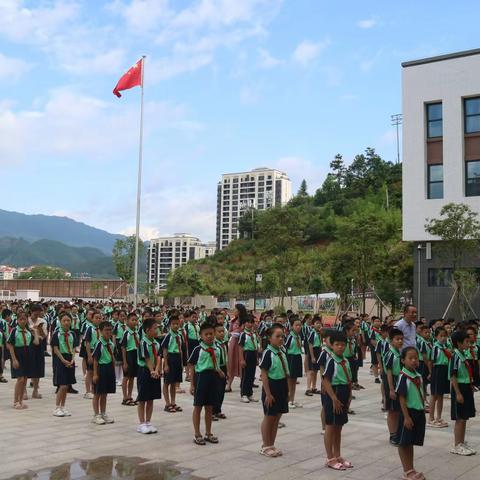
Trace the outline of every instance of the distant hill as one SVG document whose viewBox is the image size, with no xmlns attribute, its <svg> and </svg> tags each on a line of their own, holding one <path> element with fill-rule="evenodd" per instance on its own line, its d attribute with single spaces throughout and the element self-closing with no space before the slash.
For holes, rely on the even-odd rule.
<svg viewBox="0 0 480 480">
<path fill-rule="evenodd" d="M 30 215 L 2 210 L 0 208 L 0 237 L 10 237 L 18 239 L 23 239 L 29 242 L 33 242 L 44 239 L 57 241 L 72 247 L 92 247 L 99 250 L 107 255 L 111 255 L 112 248 L 117 238 L 123 238 L 123 236 L 110 233 L 73 220 L 67 217 L 50 216 L 38 214 L 34 215 Z"/>
<path fill-rule="evenodd" d="M 0 264 L 14 265 L 20 267 L 34 265 L 48 265 L 61 267 L 72 273 L 87 273 L 93 276 L 112 277 L 117 277 L 113 263 L 112 257 L 107 255 L 99 249 L 90 247 L 73 247 L 57 241 L 44 239 L 31 243 L 22 238 L 2 237 L 0 240 Z"/>
</svg>

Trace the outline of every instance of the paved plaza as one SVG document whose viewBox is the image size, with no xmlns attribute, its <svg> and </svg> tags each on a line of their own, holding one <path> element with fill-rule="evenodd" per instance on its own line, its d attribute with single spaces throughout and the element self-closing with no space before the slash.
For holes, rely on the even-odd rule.
<svg viewBox="0 0 480 480">
<path fill-rule="evenodd" d="M 121 393 L 109 396 L 108 413 L 115 418 L 115 424 L 98 426 L 91 424 L 91 402 L 78 395 L 68 395 L 67 406 L 73 417 L 57 418 L 52 416 L 55 401 L 50 372 L 50 359 L 46 359 L 48 377 L 41 382 L 42 400 L 28 400 L 28 410 L 16 411 L 12 409 L 14 381 L 0 385 L 0 443 L 1 461 L 0 478 L 4 479 L 29 471 L 37 471 L 75 461 L 117 456 L 134 457 L 172 463 L 183 469 L 190 470 L 193 477 L 231 480 L 256 478 L 268 480 L 311 479 L 391 480 L 402 478 L 400 464 L 396 448 L 389 445 L 385 419 L 380 410 L 379 385 L 375 385 L 365 366 L 360 372 L 360 381 L 367 389 L 356 393 L 352 406 L 356 412 L 344 429 L 344 455 L 356 466 L 353 470 L 342 472 L 331 471 L 324 466 L 325 456 L 319 418 L 319 396 L 309 397 L 304 396 L 305 378 L 300 380 L 298 400 L 304 404 L 304 408 L 295 410 L 284 417 L 287 427 L 279 431 L 277 446 L 285 452 L 282 458 L 265 458 L 258 453 L 261 442 L 259 428 L 262 417 L 261 404 L 243 404 L 239 402 L 238 381 L 234 382 L 234 391 L 225 397 L 224 411 L 229 419 L 214 423 L 214 432 L 221 439 L 218 445 L 195 446 L 192 442 L 193 437 L 191 423 L 192 397 L 188 394 L 180 395 L 177 403 L 185 409 L 183 413 L 170 414 L 163 411 L 163 401 L 156 402 L 153 420 L 159 431 L 157 435 L 141 435 L 135 431 L 137 423 L 136 408 L 121 405 Z M 416 449 L 416 469 L 424 472 L 428 480 L 478 480 L 480 476 L 480 455 L 461 457 L 449 454 L 453 436 L 451 427 L 444 429 L 427 429 L 425 447 Z M 467 439 L 475 448 L 480 449 L 480 418 L 468 423 Z M 56 473 L 55 480 L 86 478 L 86 476 Z M 143 480 L 159 478 L 154 474 L 137 477 Z M 447 399 L 444 418 L 448 418 L 450 404 Z M 88 478 L 111 478 L 103 474 Z M 83 391 L 83 383 L 79 382 L 76 387 Z"/>
</svg>

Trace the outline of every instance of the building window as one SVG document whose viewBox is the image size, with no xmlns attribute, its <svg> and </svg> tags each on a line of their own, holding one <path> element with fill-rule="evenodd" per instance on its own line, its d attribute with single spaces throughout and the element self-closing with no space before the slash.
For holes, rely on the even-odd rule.
<svg viewBox="0 0 480 480">
<path fill-rule="evenodd" d="M 451 287 L 453 279 L 453 269 L 449 268 L 429 268 L 428 271 L 428 287 Z"/>
<path fill-rule="evenodd" d="M 427 104 L 427 134 L 428 138 L 442 137 L 443 133 L 442 107 L 442 103 Z"/>
<path fill-rule="evenodd" d="M 480 160 L 475 160 L 477 161 L 472 161 L 466 162 L 466 196 L 480 196 Z"/>
<path fill-rule="evenodd" d="M 475 98 L 469 98 L 464 100 L 465 127 L 465 133 L 475 133 L 480 132 L 480 96 Z"/>
<path fill-rule="evenodd" d="M 439 199 L 443 198 L 443 164 L 438 164 L 436 165 L 428 165 L 428 192 L 427 190 L 428 199 Z"/>
</svg>

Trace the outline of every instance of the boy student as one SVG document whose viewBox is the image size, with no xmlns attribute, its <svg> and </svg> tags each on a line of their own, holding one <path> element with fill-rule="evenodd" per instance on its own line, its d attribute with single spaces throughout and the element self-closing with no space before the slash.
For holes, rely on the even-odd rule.
<svg viewBox="0 0 480 480">
<path fill-rule="evenodd" d="M 190 391 L 194 398 L 194 406 L 192 420 L 194 431 L 194 443 L 197 445 L 204 445 L 208 442 L 214 444 L 218 443 L 218 438 L 212 434 L 211 427 L 212 423 L 213 407 L 217 402 L 218 377 L 222 378 L 226 375 L 220 368 L 219 363 L 220 353 L 215 343 L 215 333 L 214 326 L 205 321 L 200 327 L 200 344 L 195 347 L 188 360 L 191 382 Z M 200 429 L 200 423 L 202 407 L 205 411 L 205 436 L 202 436 Z"/>
<path fill-rule="evenodd" d="M 326 467 L 336 470 L 345 470 L 354 466 L 350 463 L 341 457 L 341 438 L 342 428 L 348 421 L 348 412 L 350 405 L 352 396 L 351 381 L 351 373 L 349 364 L 344 357 L 344 353 L 347 342 L 347 338 L 345 333 L 337 331 L 332 331 L 329 338 L 331 346 L 331 352 L 326 364 L 322 384 L 325 393 L 323 396 L 323 404 L 325 411 L 325 420 L 326 424 L 325 429 L 324 442 L 327 455 Z"/>
<path fill-rule="evenodd" d="M 418 353 L 415 347 L 410 346 L 401 351 L 401 360 L 403 365 L 396 388 L 396 392 L 399 398 L 401 413 L 399 420 L 397 435 L 398 447 L 399 455 L 404 471 L 403 480 L 425 480 L 425 476 L 421 472 L 417 472 L 414 468 L 414 446 L 422 446 L 424 442 L 425 428 L 424 387 L 421 374 L 417 371 L 419 360 Z"/>
<path fill-rule="evenodd" d="M 164 363 L 163 362 L 164 380 L 163 392 L 165 400 L 165 411 L 170 413 L 181 412 L 182 408 L 175 403 L 176 397 L 176 386 L 182 382 L 183 360 L 182 361 L 183 343 L 182 336 L 179 330 L 180 322 L 178 314 L 174 313 L 169 316 L 168 323 L 169 330 L 167 335 L 165 336 L 161 345 Z"/>
<path fill-rule="evenodd" d="M 227 418 L 222 412 L 222 407 L 225 394 L 227 370 L 228 355 L 227 346 L 225 339 L 226 332 L 223 323 L 217 323 L 215 327 L 215 343 L 218 348 L 220 353 L 219 360 L 219 368 L 224 372 L 224 377 L 218 377 L 218 394 L 216 403 L 213 409 L 213 420 L 225 419 Z"/>
<path fill-rule="evenodd" d="M 317 363 L 321 350 L 321 339 L 320 335 L 322 327 L 322 318 L 316 315 L 313 320 L 313 327 L 308 338 L 308 349 L 307 353 L 308 359 L 308 372 L 309 378 L 307 378 L 307 388 L 305 395 L 309 396 L 322 393 L 316 388 L 317 384 L 317 377 L 319 368 Z"/>
<path fill-rule="evenodd" d="M 258 362 L 258 340 L 253 328 L 254 324 L 254 320 L 252 316 L 249 316 L 244 325 L 244 330 L 241 334 L 239 340 L 239 344 L 240 366 L 242 367 L 241 384 L 241 400 L 243 403 L 258 402 L 258 399 L 253 398 L 253 386 L 255 377 L 255 373 Z"/>
<path fill-rule="evenodd" d="M 122 338 L 120 344 L 122 355 L 123 370 L 124 376 L 122 383 L 123 398 L 122 405 L 133 406 L 137 405 L 132 396 L 134 381 L 137 376 L 138 370 L 138 349 L 140 345 L 140 337 L 137 326 L 138 324 L 138 319 L 136 313 L 132 312 L 127 315 L 126 327 Z"/>
<path fill-rule="evenodd" d="M 113 419 L 106 414 L 107 394 L 112 394 L 116 392 L 115 361 L 114 351 L 115 346 L 112 340 L 113 332 L 113 328 L 110 321 L 103 321 L 99 324 L 100 336 L 92 354 L 93 360 L 93 377 L 94 391 L 93 406 L 94 416 L 91 422 L 98 425 L 115 423 Z"/>
<path fill-rule="evenodd" d="M 142 324 L 143 332 L 140 348 L 138 350 L 138 375 L 137 379 L 138 391 L 138 406 L 137 410 L 139 421 L 137 432 L 144 434 L 148 434 L 157 433 L 157 429 L 152 425 L 151 421 L 154 400 L 161 398 L 162 389 L 160 375 L 161 377 L 162 358 L 160 354 L 160 347 L 155 338 L 157 334 L 157 325 L 154 319 L 146 319 Z"/>
<path fill-rule="evenodd" d="M 290 332 L 285 342 L 285 347 L 287 354 L 287 358 L 289 370 L 288 386 L 289 388 L 289 408 L 295 409 L 296 408 L 302 408 L 303 405 L 295 401 L 296 385 L 297 379 L 303 377 L 302 364 L 302 344 L 301 335 L 302 323 L 298 315 L 292 315 L 289 320 L 290 324 Z"/>
<path fill-rule="evenodd" d="M 344 354 L 345 359 L 349 362 L 350 367 L 352 374 L 352 389 L 359 390 L 359 387 L 355 387 L 358 385 L 358 374 L 357 347 L 356 338 L 357 328 L 353 320 L 347 320 L 343 325 L 343 329 L 347 337 L 347 342 Z M 354 413 L 353 411 L 349 411 L 350 415 Z"/>
<path fill-rule="evenodd" d="M 424 324 L 420 322 L 417 322 L 417 332 L 416 343 L 417 349 L 419 353 L 419 366 L 418 370 L 421 374 L 423 379 L 424 393 L 425 402 L 428 410 L 427 395 L 427 386 L 431 373 L 431 361 L 430 363 L 431 349 L 430 338 L 431 332 L 429 328 Z"/>
<path fill-rule="evenodd" d="M 372 369 L 375 379 L 375 383 L 380 384 L 379 374 L 378 367 L 378 360 L 375 352 L 377 344 L 382 338 L 381 333 L 381 319 L 376 316 L 372 316 L 372 325 L 370 331 L 369 346 L 370 344 Z"/>
<path fill-rule="evenodd" d="M 391 328 L 389 334 L 389 349 L 384 356 L 383 368 L 384 370 L 384 380 L 383 384 L 385 402 L 384 403 L 387 414 L 387 424 L 390 436 L 390 443 L 396 447 L 398 444 L 397 433 L 399 422 L 400 405 L 395 390 L 401 370 L 401 361 L 400 354 L 403 344 L 403 332 L 395 328 Z"/>
<path fill-rule="evenodd" d="M 467 419 L 475 417 L 476 414 L 473 393 L 473 370 L 469 364 L 464 352 L 469 346 L 469 338 L 465 331 L 460 330 L 452 333 L 452 341 L 454 349 L 453 355 L 449 362 L 449 377 L 451 384 L 451 419 L 455 421 L 454 434 L 454 446 L 450 451 L 451 453 L 466 456 L 472 455 L 477 452 L 465 442 L 465 436 Z"/>
<path fill-rule="evenodd" d="M 93 385 L 93 352 L 100 337 L 100 333 L 99 326 L 102 321 L 102 315 L 98 310 L 92 314 L 92 323 L 87 326 L 85 332 L 85 346 L 87 363 L 87 367 L 85 381 L 87 391 L 83 398 L 92 399 L 94 398 L 94 394 L 89 391 L 91 385 Z"/>
</svg>

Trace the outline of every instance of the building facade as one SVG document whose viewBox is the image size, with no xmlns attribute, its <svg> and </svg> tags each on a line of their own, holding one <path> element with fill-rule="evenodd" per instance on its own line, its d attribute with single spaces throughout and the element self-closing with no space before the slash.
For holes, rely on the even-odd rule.
<svg viewBox="0 0 480 480">
<path fill-rule="evenodd" d="M 216 234 L 216 245 L 218 250 L 225 248 L 231 241 L 238 238 L 238 224 L 241 217 L 247 210 L 252 209 L 264 210 L 272 207 L 286 204 L 292 198 L 292 189 L 291 182 L 286 174 L 275 169 L 259 168 L 248 172 L 224 174 L 217 186 L 217 211 Z"/>
<path fill-rule="evenodd" d="M 442 317 L 452 295 L 451 277 L 452 271 L 451 263 L 440 252 L 438 238 L 433 237 L 424 230 L 428 219 L 438 218 L 442 207 L 449 203 L 463 203 L 480 214 L 480 49 L 402 63 L 403 107 L 403 240 L 414 242 L 414 297 L 421 315 L 430 319 Z M 480 259 L 476 256 L 467 260 L 469 267 L 480 268 Z M 474 300 L 473 308 L 480 316 L 480 300 L 478 294 Z"/>
<path fill-rule="evenodd" d="M 166 288 L 168 275 L 172 270 L 185 264 L 189 261 L 208 257 L 213 255 L 216 250 L 215 242 L 204 243 L 196 237 L 185 233 L 177 233 L 170 237 L 163 237 L 151 240 L 148 252 L 148 264 L 147 268 L 148 276 L 148 282 L 155 285 L 158 291 Z"/>
</svg>

